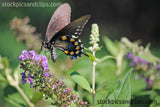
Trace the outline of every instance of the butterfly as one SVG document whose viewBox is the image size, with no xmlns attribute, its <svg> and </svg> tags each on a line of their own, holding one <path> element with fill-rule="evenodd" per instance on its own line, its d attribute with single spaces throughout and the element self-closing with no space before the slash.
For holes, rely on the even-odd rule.
<svg viewBox="0 0 160 107">
<path fill-rule="evenodd" d="M 77 59 L 77 57 L 81 57 L 81 54 L 88 56 L 87 54 L 83 52 L 83 45 L 79 37 L 84 27 L 88 21 L 90 19 L 91 15 L 87 15 L 83 16 L 72 22 L 70 22 L 71 8 L 69 4 L 67 3 L 63 3 L 65 4 L 60 5 L 56 10 L 52 16 L 49 23 L 47 28 L 46 33 L 45 41 L 42 42 L 41 51 L 43 47 L 48 49 L 49 50 L 51 54 L 51 58 L 53 62 L 56 62 L 57 56 L 55 49 L 56 48 L 60 50 L 70 57 L 72 59 Z"/>
</svg>

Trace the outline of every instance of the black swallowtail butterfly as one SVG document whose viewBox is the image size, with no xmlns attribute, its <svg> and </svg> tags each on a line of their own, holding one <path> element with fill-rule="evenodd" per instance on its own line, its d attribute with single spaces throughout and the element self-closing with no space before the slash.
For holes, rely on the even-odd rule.
<svg viewBox="0 0 160 107">
<path fill-rule="evenodd" d="M 64 3 L 57 8 L 49 22 L 46 33 L 46 41 L 42 42 L 42 46 L 40 51 L 41 51 L 43 47 L 48 48 L 51 53 L 51 57 L 53 62 L 55 62 L 57 58 L 56 52 L 54 46 L 62 51 L 72 59 L 76 59 L 78 55 L 80 58 L 82 53 L 87 56 L 88 56 L 87 54 L 83 52 L 83 46 L 81 41 L 79 38 L 80 35 L 85 25 L 89 19 L 90 17 L 90 15 L 87 15 L 83 16 L 76 20 L 70 23 L 70 19 L 71 9 L 69 4 L 68 3 Z"/>
</svg>

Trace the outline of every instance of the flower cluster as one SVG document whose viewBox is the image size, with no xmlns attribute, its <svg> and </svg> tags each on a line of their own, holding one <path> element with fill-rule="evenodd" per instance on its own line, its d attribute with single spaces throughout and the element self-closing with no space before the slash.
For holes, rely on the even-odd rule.
<svg viewBox="0 0 160 107">
<path fill-rule="evenodd" d="M 134 71 L 137 71 L 139 74 L 135 76 L 135 79 L 142 78 L 143 78 L 144 81 L 147 82 L 147 89 L 149 89 L 153 87 L 154 87 L 154 83 L 159 80 L 160 72 L 160 64 L 156 65 L 155 64 L 144 59 L 139 57 L 139 56 L 134 55 L 132 52 L 130 52 L 126 55 L 126 59 L 130 61 L 130 66 L 134 68 Z"/>
<path fill-rule="evenodd" d="M 31 50 L 32 49 L 36 50 L 37 52 L 38 50 L 38 48 L 37 47 L 41 45 L 41 42 L 39 37 L 42 35 L 39 33 L 34 32 L 36 31 L 36 28 L 28 24 L 30 21 L 29 17 L 25 17 L 24 19 L 20 19 L 20 18 L 15 17 L 11 20 L 10 24 L 10 28 L 13 30 L 16 37 L 17 41 L 21 40 L 26 44 L 27 48 Z"/>
<path fill-rule="evenodd" d="M 21 68 L 25 71 L 22 73 L 21 72 L 22 79 L 22 83 L 25 84 L 26 82 L 26 81 L 31 84 L 31 88 L 32 86 L 34 87 L 39 86 L 40 83 L 41 85 L 41 82 L 45 82 L 46 78 L 48 78 L 52 75 L 49 72 L 48 61 L 46 56 L 40 55 L 38 55 L 34 52 L 36 51 L 29 51 L 29 52 L 28 54 L 27 50 L 23 50 L 22 52 L 22 56 L 21 54 L 18 59 L 20 60 L 21 67 L 19 68 Z"/>
<path fill-rule="evenodd" d="M 51 90 L 50 91 L 46 91 L 46 90 L 45 86 L 44 88 L 43 86 L 40 90 L 40 92 L 43 92 L 44 93 L 45 91 L 46 99 L 50 96 L 52 96 L 52 99 L 56 102 L 52 103 L 52 105 L 61 104 L 58 106 L 62 106 L 67 107 L 71 105 L 71 104 L 75 104 L 79 107 L 87 107 L 89 106 L 87 102 L 83 102 L 83 100 L 76 96 L 78 95 L 74 94 L 72 89 L 66 86 L 64 82 L 60 80 L 57 79 L 53 82 L 51 82 L 46 85 L 48 88 L 47 90 Z M 54 94 L 55 96 L 52 95 Z"/>
<path fill-rule="evenodd" d="M 133 61 L 130 62 L 130 66 L 136 69 L 136 70 L 141 69 L 145 70 L 145 71 L 151 68 L 150 64 L 151 66 L 151 63 L 150 62 L 146 60 L 141 58 L 138 56 L 132 56 L 134 55 L 130 52 L 126 55 L 126 59 L 131 60 Z"/>
<path fill-rule="evenodd" d="M 88 48 L 91 52 L 100 50 L 99 44 L 96 42 L 99 42 L 99 35 L 100 37 L 99 33 L 99 29 L 97 24 L 92 24 L 92 29 L 90 37 L 90 42 L 89 43 L 93 46 L 91 46 Z"/>
<path fill-rule="evenodd" d="M 54 102 L 53 105 L 64 106 L 69 106 L 73 104 L 75 104 L 79 107 L 85 107 L 90 105 L 86 102 L 83 102 L 77 95 L 73 93 L 73 90 L 67 87 L 63 81 L 57 79 L 49 78 L 51 77 L 51 73 L 49 71 L 48 61 L 46 56 L 41 55 L 37 55 L 34 51 L 31 51 L 27 52 L 27 50 L 23 50 L 25 51 L 22 51 L 22 55 L 20 55 L 18 59 L 20 60 L 21 67 L 24 71 L 25 72 L 21 73 L 22 78 L 22 82 L 24 85 L 27 81 L 30 85 L 31 83 L 31 87 L 35 87 L 39 86 L 39 91 L 45 95 L 46 99 L 49 98 L 50 98 L 55 101 Z"/>
</svg>

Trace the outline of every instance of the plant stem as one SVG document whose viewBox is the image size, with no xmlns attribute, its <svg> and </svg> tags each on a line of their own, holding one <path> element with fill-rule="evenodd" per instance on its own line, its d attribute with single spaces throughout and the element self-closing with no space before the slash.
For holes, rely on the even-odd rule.
<svg viewBox="0 0 160 107">
<path fill-rule="evenodd" d="M 29 101 L 29 100 L 23 91 L 19 86 L 18 84 L 16 87 L 16 88 L 20 93 L 25 100 L 28 104 L 30 107 L 35 107 L 35 105 Z"/>
<path fill-rule="evenodd" d="M 17 75 L 17 71 L 16 70 L 14 74 L 15 76 L 15 80 L 10 74 L 11 70 L 8 68 L 6 68 L 5 71 L 7 78 L 8 81 L 10 85 L 16 88 L 22 96 L 26 102 L 27 102 L 30 107 L 35 107 L 35 105 L 31 102 L 30 101 L 27 97 L 23 91 L 20 87 L 19 84 L 19 80 Z"/>
<path fill-rule="evenodd" d="M 92 98 L 93 106 L 95 106 L 95 70 L 96 62 L 94 61 L 91 63 L 93 64 L 92 69 Z M 93 55 L 95 58 L 95 51 L 96 53 L 95 49 L 95 45 L 93 45 Z"/>
</svg>

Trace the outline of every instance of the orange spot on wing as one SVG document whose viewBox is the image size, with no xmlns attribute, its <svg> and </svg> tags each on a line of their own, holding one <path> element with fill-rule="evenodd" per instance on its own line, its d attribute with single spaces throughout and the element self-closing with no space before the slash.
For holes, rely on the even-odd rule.
<svg viewBox="0 0 160 107">
<path fill-rule="evenodd" d="M 66 36 L 62 36 L 61 38 L 62 40 L 66 40 L 68 38 Z"/>
<path fill-rule="evenodd" d="M 77 50 L 76 53 L 77 54 L 80 52 Z"/>
<path fill-rule="evenodd" d="M 64 53 L 67 54 L 69 53 L 68 50 L 65 50 Z"/>
<path fill-rule="evenodd" d="M 72 55 L 75 53 L 72 51 L 69 53 Z"/>
<path fill-rule="evenodd" d="M 74 42 L 75 40 L 76 39 L 70 38 L 70 42 Z"/>
<path fill-rule="evenodd" d="M 79 46 L 76 46 L 75 50 L 76 48 L 76 50 L 80 49 Z"/>
<path fill-rule="evenodd" d="M 75 44 L 77 47 L 78 43 L 79 42 L 74 42 L 74 46 Z"/>
</svg>

